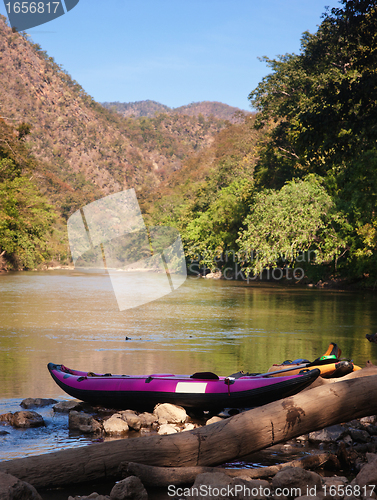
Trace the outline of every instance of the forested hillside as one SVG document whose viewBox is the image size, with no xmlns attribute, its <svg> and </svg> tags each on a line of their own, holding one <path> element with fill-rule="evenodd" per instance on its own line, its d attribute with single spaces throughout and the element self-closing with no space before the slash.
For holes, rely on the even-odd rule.
<svg viewBox="0 0 377 500">
<path fill-rule="evenodd" d="M 55 259 L 60 262 L 65 262 L 68 257 L 65 229 L 55 209 L 41 193 L 38 187 L 33 179 L 37 171 L 37 162 L 25 145 L 25 139 L 28 133 L 28 126 L 22 123 L 16 129 L 8 125 L 0 117 L 0 269 L 32 269 L 39 264 Z"/>
<path fill-rule="evenodd" d="M 68 254 L 66 227 L 66 219 L 78 208 L 98 198 L 130 187 L 135 188 L 141 197 L 154 188 L 172 172 L 180 169 L 184 160 L 192 153 L 211 143 L 214 135 L 227 125 L 224 120 L 170 114 L 154 118 L 126 119 L 96 103 L 71 76 L 24 33 L 15 33 L 7 26 L 6 19 L 0 15 L 0 116 L 4 123 L 0 136 L 0 144 L 8 147 L 1 152 L 0 159 L 19 163 L 17 176 L 24 175 L 25 158 L 32 158 L 32 172 L 31 177 L 35 190 L 54 207 L 56 227 L 53 238 L 47 231 L 44 236 L 50 241 L 50 248 L 40 252 L 42 240 L 28 247 L 29 254 L 34 247 L 34 257 L 24 260 L 21 256 L 22 250 L 18 244 L 22 239 L 27 247 L 32 240 L 26 225 L 9 226 L 11 219 L 7 219 L 5 198 L 0 201 L 1 224 L 0 239 L 1 268 L 31 268 L 46 262 L 53 257 L 58 260 Z M 20 132 L 23 146 L 22 161 L 18 157 L 13 157 L 14 144 L 20 145 L 17 138 Z M 6 190 L 13 181 L 7 173 L 2 181 Z M 7 243 L 12 233 L 13 246 Z M 7 124 L 12 131 L 5 134 Z"/>
<path fill-rule="evenodd" d="M 177 227 L 182 235 L 189 271 L 195 274 L 221 270 L 225 278 L 254 278 L 276 270 L 274 277 L 284 276 L 296 282 L 305 275 L 305 282 L 348 283 L 374 288 L 377 284 L 377 11 L 375 1 L 341 0 L 339 7 L 326 12 L 316 34 L 303 33 L 300 54 L 289 54 L 265 60 L 271 71 L 250 94 L 249 99 L 257 113 L 236 113 L 233 122 L 213 117 L 213 103 L 200 103 L 184 107 L 186 115 L 165 110 L 150 117 L 125 117 L 96 103 L 49 57 L 19 34 L 13 34 L 1 20 L 0 43 L 0 109 L 4 122 L 0 134 L 1 188 L 11 202 L 8 206 L 0 198 L 0 254 L 10 262 L 23 262 L 22 267 L 32 267 L 52 255 L 62 254 L 64 220 L 79 206 L 112 192 L 134 186 L 147 222 L 152 225 L 165 224 Z M 25 190 L 32 203 L 25 202 L 13 195 L 26 180 L 34 184 Z M 38 206 L 39 216 L 27 222 L 29 206 Z M 45 243 L 50 229 L 54 229 L 53 248 Z M 27 247 L 38 256 L 29 261 L 24 257 Z M 21 249 L 13 245 L 26 240 Z"/>
<path fill-rule="evenodd" d="M 129 102 L 125 103 L 117 102 L 104 102 L 100 104 L 106 108 L 112 110 L 118 113 L 124 117 L 133 117 L 137 118 L 142 117 L 146 117 L 150 118 L 154 117 L 156 113 L 166 113 L 172 110 L 167 106 L 151 100 L 143 100 L 145 101 Z"/>
<path fill-rule="evenodd" d="M 26 34 L 12 32 L 2 16 L 0 20 L 0 114 L 6 122 L 17 127 L 19 123 L 24 122 L 30 125 L 30 133 L 26 139 L 27 145 L 39 161 L 35 175 L 41 188 L 54 202 L 61 213 L 66 217 L 79 206 L 98 197 L 130 187 L 143 191 L 153 188 L 172 171 L 179 169 L 184 158 L 193 150 L 197 150 L 211 141 L 211 136 L 226 125 L 224 120 L 200 120 L 190 117 L 170 115 L 165 124 L 163 116 L 156 119 L 125 120 L 115 112 L 109 111 L 92 99 L 77 82 L 37 45 L 31 42 Z"/>
<path fill-rule="evenodd" d="M 205 101 L 193 103 L 175 108 L 171 108 L 155 101 L 147 100 L 127 103 L 113 102 L 105 102 L 101 104 L 106 108 L 113 110 L 125 117 L 147 117 L 151 118 L 160 113 L 169 114 L 177 114 L 197 117 L 200 115 L 205 118 L 212 118 L 220 120 L 226 120 L 232 122 L 236 122 L 238 113 L 243 111 L 238 108 L 234 107 L 218 102 Z"/>
<path fill-rule="evenodd" d="M 238 128 L 241 132 L 224 161 L 215 160 L 217 147 L 221 148 L 221 131 L 213 147 L 201 153 L 202 163 L 190 159 L 186 167 L 169 179 L 164 192 L 160 186 L 158 198 L 148 210 L 153 216 L 176 225 L 184 237 L 188 262 L 195 261 L 204 269 L 221 270 L 229 276 L 254 277 L 263 270 L 280 270 L 274 276 L 292 276 L 296 267 L 310 281 L 352 282 L 375 288 L 377 281 L 377 149 L 377 14 L 376 1 L 341 0 L 339 8 L 326 12 L 316 34 L 303 33 L 300 54 L 287 54 L 276 59 L 264 58 L 272 71 L 248 96 L 257 112 L 253 134 L 244 135 L 246 147 L 240 155 L 236 145 L 247 125 Z M 214 167 L 200 178 L 201 166 L 210 163 Z M 201 180 L 193 184 L 183 181 L 197 176 Z"/>
</svg>

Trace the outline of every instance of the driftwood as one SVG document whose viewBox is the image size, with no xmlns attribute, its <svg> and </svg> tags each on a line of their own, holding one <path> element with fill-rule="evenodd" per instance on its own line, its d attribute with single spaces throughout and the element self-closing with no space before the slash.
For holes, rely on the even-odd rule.
<svg viewBox="0 0 377 500">
<path fill-rule="evenodd" d="M 256 479 L 272 477 L 281 470 L 288 467 L 295 467 L 305 469 L 313 469 L 319 467 L 328 461 L 329 457 L 329 453 L 322 453 L 308 456 L 289 462 L 268 467 L 264 467 L 255 469 L 229 469 L 217 467 L 203 467 L 199 466 L 189 467 L 158 467 L 129 462 L 122 463 L 120 467 L 121 477 L 127 477 L 132 475 L 139 477 L 144 486 L 162 487 L 166 487 L 172 484 L 176 486 L 186 485 L 194 483 L 196 476 L 202 473 L 217 473 L 221 472 L 231 477 L 241 477 L 245 479 Z"/>
<path fill-rule="evenodd" d="M 377 414 L 377 369 L 373 367 L 356 372 L 357 377 L 352 377 L 353 373 L 336 382 L 323 385 L 288 398 L 236 415 L 231 418 L 191 431 L 165 436 L 156 435 L 135 439 L 119 440 L 46 454 L 7 461 L 0 463 L 0 471 L 9 473 L 32 484 L 35 488 L 70 484 L 116 477 L 119 464 L 126 461 L 159 466 L 212 466 L 230 461 L 312 431 L 331 425 L 370 415 Z M 360 378 L 361 371 L 370 376 Z"/>
</svg>

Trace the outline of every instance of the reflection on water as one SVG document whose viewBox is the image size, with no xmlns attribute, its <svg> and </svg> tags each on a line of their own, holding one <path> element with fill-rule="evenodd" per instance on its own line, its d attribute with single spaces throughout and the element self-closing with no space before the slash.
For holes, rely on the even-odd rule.
<svg viewBox="0 0 377 500">
<path fill-rule="evenodd" d="M 13 273 L 0 275 L 0 397 L 3 403 L 0 413 L 10 398 L 43 397 L 66 397 L 52 380 L 46 368 L 48 362 L 62 363 L 69 367 L 90 371 L 137 374 L 160 373 L 192 373 L 196 371 L 213 371 L 224 376 L 239 370 L 252 371 L 266 371 L 271 364 L 301 357 L 313 359 L 324 353 L 330 342 L 337 342 L 346 356 L 362 367 L 369 358 L 376 363 L 377 349 L 365 339 L 365 333 L 375 333 L 377 324 L 375 312 L 376 295 L 368 292 L 331 291 L 306 288 L 283 288 L 277 285 L 262 285 L 200 279 L 189 279 L 178 289 L 166 296 L 137 308 L 120 312 L 108 276 L 103 274 L 87 274 L 74 271 L 52 271 L 40 273 Z"/>
</svg>

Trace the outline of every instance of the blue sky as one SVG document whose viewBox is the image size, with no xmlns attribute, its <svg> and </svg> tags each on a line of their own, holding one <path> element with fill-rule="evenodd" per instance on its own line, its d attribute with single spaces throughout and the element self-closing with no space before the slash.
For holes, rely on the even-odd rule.
<svg viewBox="0 0 377 500">
<path fill-rule="evenodd" d="M 300 52 L 300 37 L 304 31 L 316 32 L 326 5 L 332 7 L 340 6 L 339 1 L 329 0 L 80 0 L 77 6 L 60 18 L 29 30 L 32 40 L 38 44 L 71 74 L 93 98 L 100 102 L 111 101 L 130 102 L 149 99 L 174 107 L 205 100 L 218 101 L 244 109 L 249 109 L 248 95 L 268 72 L 266 65 L 257 58 L 262 56 L 274 57 L 279 54 Z M 4 3 L 0 2 L 0 13 L 6 15 Z"/>
</svg>

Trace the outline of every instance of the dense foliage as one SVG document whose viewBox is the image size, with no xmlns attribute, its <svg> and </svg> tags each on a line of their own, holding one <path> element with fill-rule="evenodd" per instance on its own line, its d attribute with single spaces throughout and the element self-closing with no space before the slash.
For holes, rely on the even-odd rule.
<svg viewBox="0 0 377 500">
<path fill-rule="evenodd" d="M 32 182 L 32 171 L 63 217 L 68 217 L 77 207 L 111 192 L 135 186 L 147 223 L 151 226 L 166 225 L 177 227 L 183 239 L 189 269 L 193 272 L 226 269 L 227 277 L 253 275 L 264 269 L 303 268 L 310 280 L 345 279 L 375 287 L 377 279 L 377 0 L 340 0 L 339 7 L 326 11 L 316 34 L 303 33 L 300 54 L 285 54 L 274 59 L 264 58 L 271 71 L 249 95 L 257 115 L 240 113 L 229 122 L 211 117 L 214 103 L 201 103 L 199 115 L 197 102 L 186 108 L 187 116 L 166 110 L 151 117 L 125 118 L 97 104 L 59 67 L 36 47 L 32 55 L 27 41 L 16 38 L 6 30 L 0 31 L 10 55 L 2 58 L 8 74 L 19 73 L 22 77 L 4 84 L 9 91 L 7 101 L 0 102 L 14 121 L 17 116 L 16 102 L 25 101 L 25 122 L 40 117 L 40 124 L 21 123 L 13 132 L 0 130 L 0 241 L 0 253 L 17 256 L 23 267 L 33 267 L 36 261 L 45 258 L 45 240 L 55 216 Z M 118 110 L 145 112 L 144 104 L 133 103 Z M 14 55 L 21 48 L 26 51 L 29 65 Z M 25 145 L 39 156 L 34 161 Z M 31 82 L 32 92 L 26 89 L 24 81 Z M 45 82 L 37 80 L 45 73 Z"/>
<path fill-rule="evenodd" d="M 53 257 L 53 250 L 64 251 L 64 243 L 58 241 L 52 235 L 54 231 L 57 215 L 53 208 L 42 195 L 37 187 L 32 181 L 33 171 L 35 167 L 35 160 L 30 155 L 22 140 L 30 130 L 28 124 L 23 123 L 15 130 L 0 119 L 0 268 L 4 267 L 12 269 L 33 269 L 39 264 Z"/>
<path fill-rule="evenodd" d="M 195 188 L 187 189 L 184 183 L 166 193 L 157 203 L 157 207 L 169 206 L 169 215 L 159 217 L 178 226 L 185 242 L 188 260 L 197 258 L 201 264 L 213 269 L 230 265 L 224 258 L 224 253 L 233 251 L 245 271 L 253 273 L 267 267 L 304 265 L 307 275 L 325 278 L 361 279 L 373 287 L 377 279 L 377 143 L 377 1 L 355 0 L 342 0 L 339 7 L 326 11 L 316 34 L 303 33 L 300 54 L 287 54 L 274 59 L 264 58 L 271 71 L 248 97 L 256 110 L 255 128 L 259 134 L 246 138 L 247 146 L 240 155 L 234 143 L 223 160 L 202 156 L 203 164 L 207 164 L 207 174 L 200 183 L 194 182 Z M 245 138 L 243 130 L 230 127 L 227 134 Z M 220 133 L 215 146 L 220 150 L 224 141 Z M 249 166 L 246 170 L 239 167 L 243 164 Z M 185 192 L 182 200 L 178 192 Z"/>
<path fill-rule="evenodd" d="M 272 60 L 265 58 L 272 71 L 249 96 L 258 111 L 257 126 L 269 129 L 268 140 L 260 145 L 260 159 L 256 168 L 257 187 L 279 189 L 293 178 L 303 178 L 312 172 L 323 178 L 327 192 L 331 197 L 340 217 L 346 217 L 353 230 L 343 231 L 343 241 L 347 241 L 343 262 L 347 275 L 357 277 L 364 274 L 376 278 L 375 251 L 377 247 L 376 230 L 377 172 L 376 140 L 377 136 L 377 7 L 376 1 L 354 0 L 342 0 L 342 6 L 326 12 L 316 34 L 305 33 L 302 39 L 301 53 L 297 55 L 290 54 Z"/>
</svg>

